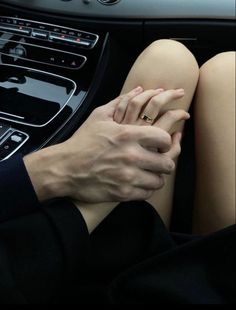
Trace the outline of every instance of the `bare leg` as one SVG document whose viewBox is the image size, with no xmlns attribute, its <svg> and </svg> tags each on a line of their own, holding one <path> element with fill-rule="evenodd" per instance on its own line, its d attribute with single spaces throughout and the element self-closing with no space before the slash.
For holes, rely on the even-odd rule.
<svg viewBox="0 0 236 310">
<path fill-rule="evenodd" d="M 122 93 L 126 93 L 137 86 L 141 86 L 145 89 L 154 89 L 158 88 L 171 89 L 184 88 L 185 92 L 184 98 L 180 99 L 165 107 L 165 111 L 172 109 L 181 109 L 188 110 L 192 100 L 198 80 L 199 70 L 197 63 L 194 57 L 187 48 L 178 42 L 170 40 L 160 40 L 151 44 L 138 58 L 131 70 L 122 89 Z M 170 176 L 166 177 L 166 183 L 163 189 L 157 191 L 149 201 L 156 209 L 162 218 L 168 228 L 172 208 L 174 185 L 175 175 Z M 183 122 L 171 130 L 173 131 L 183 131 Z"/>
<path fill-rule="evenodd" d="M 211 59 L 203 65 L 200 71 L 200 79 L 197 91 L 195 105 L 196 158 L 197 164 L 197 182 L 194 217 L 194 233 L 209 233 L 220 229 L 235 223 L 235 52 L 226 52 L 218 55 Z"/>
</svg>

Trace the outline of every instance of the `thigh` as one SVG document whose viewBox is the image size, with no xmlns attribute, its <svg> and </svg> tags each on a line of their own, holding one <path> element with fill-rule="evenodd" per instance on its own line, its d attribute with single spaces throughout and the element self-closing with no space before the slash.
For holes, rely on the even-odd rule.
<svg viewBox="0 0 236 310">
<path fill-rule="evenodd" d="M 183 88 L 185 91 L 185 97 L 177 100 L 165 107 L 162 113 L 171 109 L 181 109 L 188 110 L 193 98 L 199 75 L 199 70 L 197 62 L 191 52 L 183 45 L 177 41 L 169 40 L 160 40 L 153 43 L 143 51 L 143 52 L 138 58 L 131 69 L 125 82 L 121 93 L 126 93 L 137 86 L 141 86 L 145 89 L 157 89 L 155 88 L 172 89 Z M 149 201 L 156 209 L 168 227 L 169 223 L 172 205 L 175 175 L 176 174 L 166 177 L 164 188 L 156 192 Z M 182 131 L 185 123 L 181 122 L 176 127 L 171 130 L 173 131 Z"/>
<path fill-rule="evenodd" d="M 235 223 L 235 52 L 229 52 L 220 54 L 216 56 L 203 65 L 200 71 L 200 78 L 195 101 L 195 131 L 196 151 L 197 173 L 197 182 L 194 215 L 194 233 L 206 233 L 214 231 Z"/>
</svg>

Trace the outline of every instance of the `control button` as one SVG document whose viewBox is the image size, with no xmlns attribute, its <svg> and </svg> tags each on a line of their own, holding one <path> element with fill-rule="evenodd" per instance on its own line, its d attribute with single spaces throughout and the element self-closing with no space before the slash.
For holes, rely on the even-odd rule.
<svg viewBox="0 0 236 310">
<path fill-rule="evenodd" d="M 81 33 L 81 38 L 87 40 L 96 41 L 96 36 L 92 34 L 88 33 Z"/>
<path fill-rule="evenodd" d="M 4 136 L 8 131 L 10 128 L 11 127 L 6 125 L 0 124 L 0 138 Z"/>
<path fill-rule="evenodd" d="M 24 47 L 16 47 L 18 48 L 13 48 L 9 49 L 9 54 L 15 56 L 22 57 L 26 57 L 26 51 Z"/>
<path fill-rule="evenodd" d="M 38 28 L 41 30 L 47 30 L 46 25 L 40 24 L 39 23 Z"/>
<path fill-rule="evenodd" d="M 0 23 L 0 29 L 3 30 L 16 33 L 27 35 L 30 35 L 31 31 L 31 29 L 26 27 L 16 25 L 4 24 Z"/>
<path fill-rule="evenodd" d="M 2 160 L 14 153 L 16 151 L 28 140 L 29 136 L 26 134 L 22 132 L 14 130 L 10 136 L 1 144 L 0 145 L 0 160 Z"/>
<path fill-rule="evenodd" d="M 50 56 L 49 61 L 50 63 L 55 64 L 56 62 L 56 60 L 54 56 Z"/>
<path fill-rule="evenodd" d="M 91 42 L 85 40 L 77 39 L 74 41 L 75 44 L 80 45 L 86 47 L 90 47 L 91 46 Z"/>
<path fill-rule="evenodd" d="M 44 61 L 45 62 L 52 65 L 57 66 L 63 67 L 71 69 L 78 69 L 86 62 L 86 58 L 82 56 L 77 56 L 72 54 L 66 54 L 66 55 L 62 53 L 55 53 L 55 55 L 51 56 L 50 55 L 47 59 L 45 56 Z"/>
<path fill-rule="evenodd" d="M 50 34 L 46 31 L 44 31 L 33 29 L 32 34 L 31 33 L 32 37 L 40 39 L 44 39 L 47 40 L 49 35 Z"/>
<path fill-rule="evenodd" d="M 6 19 L 5 22 L 9 24 L 12 24 L 12 19 Z"/>
<path fill-rule="evenodd" d="M 77 60 L 72 60 L 69 64 L 71 68 L 77 68 L 78 66 L 77 62 L 75 61 Z"/>
<path fill-rule="evenodd" d="M 9 150 L 10 149 L 10 145 L 9 144 L 5 144 L 3 147 L 4 150 Z"/>
<path fill-rule="evenodd" d="M 74 31 L 70 31 L 69 30 L 68 35 L 72 36 L 76 36 L 76 32 Z"/>
<path fill-rule="evenodd" d="M 1 145 L 0 146 L 0 150 L 6 152 L 7 150 L 8 154 L 9 154 L 13 152 L 19 145 L 18 143 L 12 142 L 11 143 L 10 139 L 6 139 L 8 140 L 6 141 Z"/>
<path fill-rule="evenodd" d="M 61 29 L 61 33 L 67 35 L 68 34 L 68 30 L 64 29 Z"/>
<path fill-rule="evenodd" d="M 21 143 L 23 140 L 23 138 L 17 135 L 13 134 L 11 137 L 11 141 L 13 141 L 17 143 Z"/>
<path fill-rule="evenodd" d="M 81 57 L 77 57 L 71 56 L 67 61 L 67 63 L 69 67 L 69 68 L 74 69 L 78 69 L 82 67 L 86 61 L 87 60 Z"/>
<path fill-rule="evenodd" d="M 57 34 L 55 33 L 51 33 L 51 36 L 50 34 L 49 39 L 55 42 L 61 43 L 65 43 L 70 44 L 77 45 L 85 47 L 90 47 L 91 43 L 91 42 L 84 40 L 81 39 L 77 37 L 75 37 L 64 35 Z"/>
<path fill-rule="evenodd" d="M 53 31 L 57 33 L 60 33 L 61 31 L 61 29 L 57 27 L 52 29 L 54 30 Z"/>
</svg>

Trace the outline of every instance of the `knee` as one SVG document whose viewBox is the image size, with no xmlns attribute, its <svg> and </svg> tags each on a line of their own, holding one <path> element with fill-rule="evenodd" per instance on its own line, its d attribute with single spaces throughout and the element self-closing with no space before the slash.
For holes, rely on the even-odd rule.
<svg viewBox="0 0 236 310">
<path fill-rule="evenodd" d="M 187 68 L 191 70 L 188 72 L 194 72 L 198 77 L 199 71 L 199 67 L 197 62 L 194 56 L 186 46 L 179 42 L 174 40 L 168 39 L 161 39 L 153 42 L 145 49 L 144 54 L 145 56 L 154 61 L 159 61 L 164 59 L 166 63 L 171 64 L 171 66 L 182 68 Z"/>
<path fill-rule="evenodd" d="M 212 80 L 213 81 L 226 79 L 228 80 L 231 76 L 235 81 L 235 63 L 236 53 L 233 51 L 228 51 L 230 52 L 226 52 L 220 53 L 210 59 L 205 63 L 204 63 L 200 69 L 200 75 L 202 79 Z"/>
</svg>

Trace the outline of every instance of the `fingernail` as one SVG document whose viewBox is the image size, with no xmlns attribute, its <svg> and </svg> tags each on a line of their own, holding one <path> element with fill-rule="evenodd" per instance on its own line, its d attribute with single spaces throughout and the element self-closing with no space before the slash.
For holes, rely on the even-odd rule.
<svg viewBox="0 0 236 310">
<path fill-rule="evenodd" d="M 180 88 L 181 89 L 176 89 L 176 91 L 180 94 L 184 94 L 184 92 L 185 94 L 184 89 Z"/>
<path fill-rule="evenodd" d="M 156 91 L 163 92 L 165 90 L 162 88 L 157 88 Z"/>
<path fill-rule="evenodd" d="M 133 90 L 136 92 L 139 92 L 143 89 L 141 88 L 143 87 L 139 86 Z"/>
</svg>

